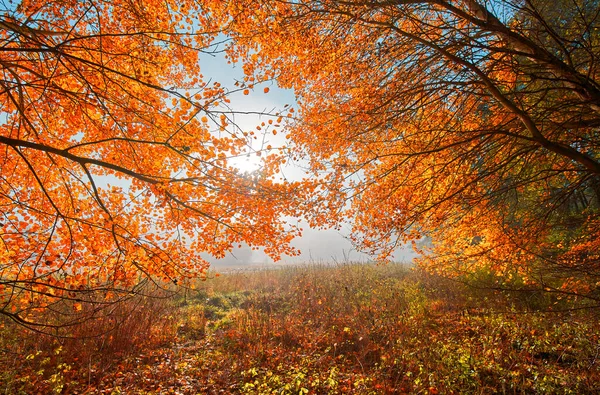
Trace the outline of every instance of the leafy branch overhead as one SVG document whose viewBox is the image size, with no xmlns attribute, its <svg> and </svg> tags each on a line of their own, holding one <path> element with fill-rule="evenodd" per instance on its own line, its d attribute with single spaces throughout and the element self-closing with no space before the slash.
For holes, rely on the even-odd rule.
<svg viewBox="0 0 600 395">
<path fill-rule="evenodd" d="M 284 225 L 279 216 L 291 212 L 283 202 L 284 188 L 267 174 L 278 165 L 274 157 L 267 158 L 263 177 L 249 177 L 230 164 L 228 159 L 248 150 L 249 142 L 233 122 L 234 113 L 228 107 L 231 91 L 200 73 L 201 57 L 220 51 L 217 40 L 221 23 L 197 2 L 50 2 L 24 1 L 15 6 L 6 3 L 0 20 L 0 104 L 1 108 L 0 201 L 1 206 L 0 291 L 0 311 L 25 325 L 37 326 L 33 315 L 41 309 L 63 311 L 66 303 L 78 311 L 84 301 L 102 307 L 129 296 L 149 280 L 159 284 L 182 281 L 205 273 L 208 265 L 201 253 L 222 257 L 236 242 L 260 245 L 272 256 L 296 253 L 287 243 L 299 231 Z"/>
<path fill-rule="evenodd" d="M 299 98 L 299 118 L 290 128 L 298 156 L 309 156 L 314 174 L 325 180 L 310 205 L 315 223 L 347 221 L 354 225 L 354 243 L 385 258 L 401 243 L 425 239 L 421 265 L 452 276 L 486 266 L 499 275 L 523 275 L 528 283 L 563 288 L 595 298 L 600 266 L 598 252 L 600 236 L 600 91 L 598 59 L 600 55 L 600 4 L 596 1 L 495 0 L 325 1 L 230 2 L 230 28 L 235 39 L 230 48 L 231 56 L 250 65 L 251 78 L 275 77 L 283 86 L 295 89 Z"/>
</svg>

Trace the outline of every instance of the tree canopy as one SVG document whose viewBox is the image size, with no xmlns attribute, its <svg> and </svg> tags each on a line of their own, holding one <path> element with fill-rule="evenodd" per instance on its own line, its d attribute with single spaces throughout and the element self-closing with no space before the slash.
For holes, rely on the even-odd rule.
<svg viewBox="0 0 600 395">
<path fill-rule="evenodd" d="M 582 294 L 597 300 L 600 275 L 600 6 L 596 0 L 432 0 L 318 1 L 240 0 L 136 2 L 95 0 L 50 2 L 25 1 L 4 3 L 0 21 L 0 148 L 0 244 L 0 312 L 26 325 L 36 325 L 31 314 L 41 309 L 63 312 L 66 302 L 77 312 L 84 301 L 102 306 L 139 291 L 145 282 L 177 282 L 206 273 L 202 252 L 219 257 L 238 243 L 264 247 L 271 256 L 297 253 L 288 243 L 301 229 L 285 224 L 286 216 L 305 216 L 314 227 L 352 223 L 355 244 L 385 260 L 401 243 L 431 240 L 422 250 L 421 266 L 451 276 L 485 268 L 495 274 L 523 279 L 559 292 Z M 281 87 L 295 90 L 298 110 L 286 125 L 291 157 L 309 161 L 311 177 L 299 182 L 280 182 L 273 179 L 285 156 L 268 154 L 260 172 L 245 175 L 227 160 L 245 152 L 252 137 L 234 124 L 228 96 L 274 78 Z M 202 54 L 217 51 L 219 40 L 227 41 L 228 60 L 242 65 L 245 76 L 232 91 L 202 73 Z M 281 122 L 283 113 L 273 113 L 269 125 Z"/>
<path fill-rule="evenodd" d="M 24 324 L 35 326 L 34 313 L 42 309 L 64 313 L 66 304 L 79 311 L 85 301 L 101 307 L 140 291 L 149 280 L 159 283 L 180 283 L 192 276 L 205 275 L 208 264 L 200 254 L 207 253 L 220 258 L 238 242 L 262 247 L 272 256 L 296 252 L 287 243 L 299 230 L 286 226 L 280 218 L 292 209 L 282 203 L 283 186 L 267 176 L 276 163 L 267 157 L 263 174 L 247 175 L 228 163 L 228 159 L 247 151 L 248 139 L 233 122 L 233 110 L 228 107 L 230 90 L 201 73 L 202 58 L 218 50 L 220 22 L 196 1 L 135 2 L 127 1 L 77 1 L 43 2 L 26 0 L 16 4 L 4 2 L 0 20 L 0 170 L 0 312 Z"/>
<path fill-rule="evenodd" d="M 504 276 L 516 275 L 558 291 L 584 293 L 591 297 L 600 273 L 600 155 L 600 67 L 600 7 L 597 1 L 579 0 L 427 0 L 325 1 L 295 1 L 229 2 L 230 28 L 235 40 L 229 51 L 232 57 L 245 63 L 249 79 L 275 77 L 281 85 L 297 91 L 300 112 L 290 128 L 297 155 L 309 158 L 315 178 L 323 180 L 310 201 L 314 224 L 347 221 L 354 225 L 354 242 L 385 259 L 400 243 L 430 238 L 420 264 L 435 271 L 452 276 L 483 268 Z M 561 279 L 559 283 L 549 280 L 557 273 Z"/>
</svg>

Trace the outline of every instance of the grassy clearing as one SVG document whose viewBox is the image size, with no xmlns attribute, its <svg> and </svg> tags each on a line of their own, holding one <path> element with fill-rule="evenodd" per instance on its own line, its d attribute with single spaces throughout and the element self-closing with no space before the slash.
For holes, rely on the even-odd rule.
<svg viewBox="0 0 600 395">
<path fill-rule="evenodd" d="M 313 394 L 474 393 L 559 393 L 588 394 L 597 393 L 600 380 L 600 318 L 589 310 L 546 314 L 523 311 L 574 306 L 572 302 L 529 294 L 516 297 L 486 290 L 476 290 L 395 265 L 380 266 L 347 264 L 332 267 L 316 265 L 265 271 L 229 273 L 202 283 L 196 289 L 169 300 L 140 299 L 129 314 L 119 330 L 102 337 L 83 340 L 60 340 L 25 334 L 6 322 L 0 334 L 0 344 L 4 351 L 0 381 L 0 393 L 170 394 L 225 393 L 270 394 Z"/>
</svg>

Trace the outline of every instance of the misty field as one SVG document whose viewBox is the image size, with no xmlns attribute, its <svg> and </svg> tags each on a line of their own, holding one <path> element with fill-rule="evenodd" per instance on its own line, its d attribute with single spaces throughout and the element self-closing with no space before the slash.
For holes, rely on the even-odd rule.
<svg viewBox="0 0 600 395">
<path fill-rule="evenodd" d="M 159 298 L 137 297 L 114 307 L 109 316 L 71 328 L 78 340 L 52 337 L 24 331 L 5 319 L 0 330 L 1 363 L 0 393 L 11 394 L 336 394 L 469 393 L 478 394 L 552 393 L 597 394 L 600 380 L 600 330 L 598 311 L 583 308 L 582 302 L 531 290 L 516 293 L 492 291 L 498 284 L 494 277 L 481 273 L 470 281 L 478 287 L 467 287 L 458 282 L 433 277 L 398 264 L 385 265 L 348 264 L 332 266 L 318 265 L 212 275 L 193 290 L 181 291 L 175 296 Z M 107 333 L 96 336 L 105 326 Z"/>
</svg>

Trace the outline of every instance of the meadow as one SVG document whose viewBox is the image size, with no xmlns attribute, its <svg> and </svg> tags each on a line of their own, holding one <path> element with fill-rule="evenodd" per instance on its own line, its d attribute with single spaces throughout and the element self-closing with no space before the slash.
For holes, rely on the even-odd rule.
<svg viewBox="0 0 600 395">
<path fill-rule="evenodd" d="M 341 264 L 333 266 L 317 264 L 252 271 L 234 271 L 219 275 L 212 273 L 207 280 L 173 295 L 138 296 L 113 307 L 110 314 L 71 328 L 72 338 L 59 338 L 26 331 L 4 318 L 0 325 L 0 393 L 9 394 L 493 394 L 599 394 L 600 370 L 600 314 L 580 301 L 536 290 L 498 291 L 498 278 L 481 272 L 466 285 L 459 281 L 439 278 L 402 265 Z"/>
</svg>

